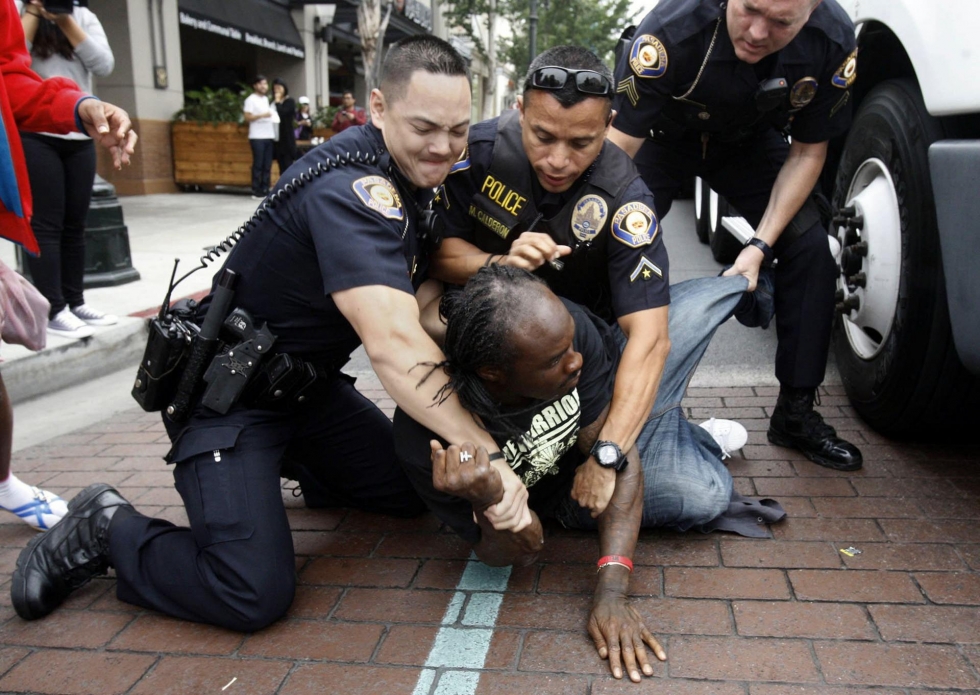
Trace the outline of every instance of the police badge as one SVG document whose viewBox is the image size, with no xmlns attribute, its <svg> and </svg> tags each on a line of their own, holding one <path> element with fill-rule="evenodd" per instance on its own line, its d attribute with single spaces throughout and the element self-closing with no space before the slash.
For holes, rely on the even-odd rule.
<svg viewBox="0 0 980 695">
<path fill-rule="evenodd" d="M 608 216 L 608 209 L 604 200 L 600 196 L 592 194 L 582 197 L 575 205 L 571 219 L 571 228 L 575 237 L 581 241 L 588 242 L 597 235 L 605 223 Z"/>
<path fill-rule="evenodd" d="M 630 66 L 635 74 L 642 78 L 660 78 L 665 72 L 669 61 L 665 47 L 659 39 L 652 35 L 645 34 L 636 38 L 631 48 L 629 60 Z"/>
<path fill-rule="evenodd" d="M 791 89 L 790 94 L 790 103 L 793 108 L 802 108 L 812 101 L 817 91 L 818 83 L 816 79 L 812 77 L 804 77 L 796 82 Z"/>
</svg>

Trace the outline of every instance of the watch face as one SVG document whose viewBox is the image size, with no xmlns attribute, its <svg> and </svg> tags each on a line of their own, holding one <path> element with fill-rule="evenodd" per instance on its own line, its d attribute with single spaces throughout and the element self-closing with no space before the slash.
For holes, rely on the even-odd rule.
<svg viewBox="0 0 980 695">
<path fill-rule="evenodd" d="M 617 462 L 618 456 L 616 449 L 612 446 L 607 445 L 599 448 L 598 451 L 598 463 L 605 465 L 613 465 Z"/>
</svg>

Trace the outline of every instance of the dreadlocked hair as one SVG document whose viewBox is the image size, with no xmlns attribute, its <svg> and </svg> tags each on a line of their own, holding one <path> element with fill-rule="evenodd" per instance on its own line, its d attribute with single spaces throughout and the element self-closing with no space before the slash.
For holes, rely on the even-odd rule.
<svg viewBox="0 0 980 695">
<path fill-rule="evenodd" d="M 450 380 L 436 394 L 435 399 L 440 405 L 455 392 L 465 409 L 481 420 L 490 434 L 509 438 L 522 434 L 522 429 L 513 419 L 535 408 L 510 413 L 510 417 L 502 417 L 500 406 L 489 393 L 478 373 L 479 369 L 490 367 L 508 370 L 515 358 L 514 348 L 509 338 L 524 315 L 523 309 L 530 289 L 544 284 L 543 280 L 522 269 L 492 263 L 480 269 L 461 290 L 446 293 L 441 300 L 440 313 L 447 325 L 444 345 L 445 361 L 433 365 L 427 377 L 437 369 L 442 368 Z M 491 421 L 498 423 L 497 427 L 486 426 Z"/>
</svg>

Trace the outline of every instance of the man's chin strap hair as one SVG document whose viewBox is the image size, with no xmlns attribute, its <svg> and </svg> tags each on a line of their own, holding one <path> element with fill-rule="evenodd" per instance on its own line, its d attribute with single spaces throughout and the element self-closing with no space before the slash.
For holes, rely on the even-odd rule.
<svg viewBox="0 0 980 695">
<path fill-rule="evenodd" d="M 576 70 L 582 69 L 595 71 L 607 79 L 610 86 L 615 84 L 612 71 L 593 53 L 585 48 L 577 46 L 556 46 L 541 53 L 532 61 L 525 77 L 523 94 L 525 98 L 530 91 L 544 91 L 556 98 L 563 107 L 568 108 L 590 98 L 608 99 L 610 110 L 612 106 L 612 93 L 606 97 L 582 93 L 576 88 L 575 81 L 571 76 L 560 90 L 541 90 L 531 86 L 531 76 L 538 68 L 553 66 Z"/>
<path fill-rule="evenodd" d="M 448 42 L 430 35 L 411 35 L 391 45 L 385 57 L 381 70 L 380 89 L 390 103 L 404 95 L 413 74 L 419 70 L 438 75 L 469 77 L 466 61 Z"/>
<path fill-rule="evenodd" d="M 440 404 L 455 391 L 464 408 L 487 423 L 494 419 L 502 426 L 498 429 L 488 429 L 489 433 L 510 437 L 521 435 L 522 429 L 510 420 L 501 418 L 500 406 L 489 393 L 478 373 L 480 369 L 491 368 L 507 371 L 516 357 L 509 338 L 525 316 L 528 301 L 535 301 L 532 292 L 537 295 L 544 283 L 541 279 L 522 269 L 496 264 L 479 269 L 461 290 L 446 293 L 441 300 L 440 313 L 447 323 L 444 349 L 446 360 L 432 367 L 444 369 L 450 381 L 435 396 Z"/>
</svg>

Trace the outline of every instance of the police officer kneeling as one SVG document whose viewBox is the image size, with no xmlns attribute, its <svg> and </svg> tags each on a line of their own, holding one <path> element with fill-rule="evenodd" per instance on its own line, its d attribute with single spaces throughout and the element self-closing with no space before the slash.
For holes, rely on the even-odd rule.
<svg viewBox="0 0 980 695">
<path fill-rule="evenodd" d="M 415 36 L 394 45 L 386 56 L 380 88 L 370 94 L 372 124 L 350 129 L 307 155 L 288 170 L 224 265 L 239 276 L 233 305 L 277 337 L 265 369 L 289 359 L 309 375 L 302 393 L 296 387 L 246 394 L 223 415 L 199 403 L 182 428 L 164 417 L 174 445 L 168 456 L 190 523 L 190 529 L 141 515 L 106 484 L 91 486 L 77 496 L 66 519 L 23 550 L 12 583 L 12 601 L 19 615 L 30 620 L 48 614 L 84 581 L 115 567 L 119 599 L 173 616 L 250 632 L 281 618 L 292 602 L 295 586 L 293 545 L 279 485 L 282 458 L 319 480 L 326 502 L 399 515 L 418 514 L 424 507 L 396 462 L 389 420 L 338 371 L 362 341 L 382 383 L 399 405 L 449 441 L 478 441 L 494 452 L 497 447 L 452 398 L 437 408 L 429 407 L 445 380 L 435 378 L 418 390 L 410 370 L 420 362 L 440 362 L 443 354 L 421 329 L 415 295 L 427 263 L 420 222 L 435 186 L 439 185 L 463 150 L 469 125 L 470 94 L 465 62 L 447 43 L 429 36 Z M 530 523 L 517 478 L 504 466 L 500 472 L 511 492 L 495 510 L 501 527 Z M 261 372 L 271 382 L 277 375 Z"/>
<path fill-rule="evenodd" d="M 850 471 L 862 467 L 860 450 L 840 438 L 813 408 L 816 388 L 823 382 L 833 318 L 836 268 L 812 192 L 824 167 L 829 139 L 844 133 L 850 124 L 850 88 L 857 74 L 854 26 L 835 0 L 663 0 L 641 21 L 616 69 L 618 115 L 608 137 L 631 155 L 653 194 L 658 216 L 666 215 L 678 190 L 696 176 L 702 177 L 757 230 L 728 273 L 757 278 L 761 267 L 776 259 L 774 295 L 778 341 L 775 372 L 781 389 L 767 435 L 772 443 L 797 448 L 819 465 Z"/>
</svg>

